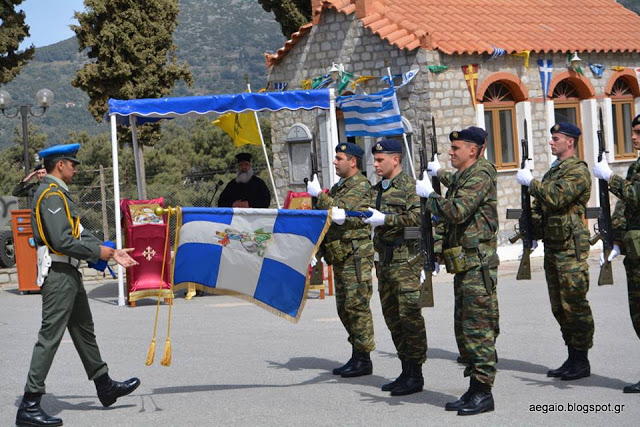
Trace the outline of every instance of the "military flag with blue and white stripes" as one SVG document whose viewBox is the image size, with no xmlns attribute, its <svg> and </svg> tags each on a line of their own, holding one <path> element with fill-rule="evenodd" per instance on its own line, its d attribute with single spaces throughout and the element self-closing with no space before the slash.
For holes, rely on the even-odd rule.
<svg viewBox="0 0 640 427">
<path fill-rule="evenodd" d="M 394 88 L 390 87 L 374 94 L 366 95 L 361 95 L 341 96 L 336 99 L 336 106 L 341 109 L 344 115 L 346 137 L 365 136 L 379 137 L 400 135 L 404 133 L 402 120 Z"/>
</svg>

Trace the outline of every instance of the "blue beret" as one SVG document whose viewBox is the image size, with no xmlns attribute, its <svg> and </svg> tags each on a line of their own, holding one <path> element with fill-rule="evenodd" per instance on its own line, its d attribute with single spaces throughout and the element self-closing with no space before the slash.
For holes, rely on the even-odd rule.
<svg viewBox="0 0 640 427">
<path fill-rule="evenodd" d="M 52 146 L 40 151 L 38 154 L 39 158 L 43 160 L 52 159 L 64 159 L 72 161 L 78 164 L 81 162 L 76 158 L 76 154 L 80 148 L 80 143 L 75 143 L 73 144 L 63 144 Z"/>
<path fill-rule="evenodd" d="M 550 134 L 557 133 L 561 133 L 572 137 L 577 138 L 581 135 L 581 130 L 575 125 L 571 123 L 565 122 L 559 122 L 554 125 L 550 130 Z"/>
<path fill-rule="evenodd" d="M 478 127 L 471 127 L 458 131 L 454 131 L 450 133 L 449 137 L 450 141 L 459 140 L 478 144 L 479 145 L 483 145 L 488 135 L 486 131 Z"/>
<path fill-rule="evenodd" d="M 387 154 L 398 153 L 402 153 L 402 144 L 399 140 L 395 139 L 384 138 L 378 141 L 372 148 L 372 154 L 381 153 Z"/>
<path fill-rule="evenodd" d="M 633 119 L 632 123 L 632 127 L 634 127 L 640 124 L 640 115 L 638 115 Z"/>
<path fill-rule="evenodd" d="M 362 158 L 364 154 L 364 150 L 361 147 L 354 143 L 346 142 L 342 142 L 337 145 L 335 149 L 336 153 L 342 152 L 346 154 L 355 156 L 359 158 Z"/>
</svg>

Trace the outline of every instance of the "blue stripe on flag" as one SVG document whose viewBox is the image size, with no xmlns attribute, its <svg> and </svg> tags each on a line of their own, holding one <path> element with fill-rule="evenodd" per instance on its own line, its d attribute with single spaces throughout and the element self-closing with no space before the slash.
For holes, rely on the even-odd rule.
<svg viewBox="0 0 640 427">
<path fill-rule="evenodd" d="M 283 233 L 297 235 L 305 237 L 314 243 L 324 227 L 325 223 L 317 219 L 327 217 L 327 211 L 319 210 L 296 210 L 280 209 L 274 225 L 273 233 Z M 304 217 L 308 217 L 306 222 Z"/>
<path fill-rule="evenodd" d="M 374 94 L 368 95 L 355 95 L 338 97 L 336 101 L 336 105 L 343 110 L 345 117 L 345 130 L 346 136 L 387 136 L 392 131 L 394 135 L 403 133 L 402 120 L 396 97 L 394 88 L 391 87 Z M 394 129 L 390 130 L 390 124 L 396 125 Z"/>
<path fill-rule="evenodd" d="M 304 296 L 306 277 L 300 274 L 288 266 L 277 261 L 265 258 L 262 267 L 257 287 L 254 294 L 255 299 L 264 303 L 295 318 L 297 314 Z M 268 283 L 270 286 L 262 286 L 263 283 Z"/>
<path fill-rule="evenodd" d="M 222 223 L 226 224 L 230 224 L 233 217 L 233 208 L 218 208 L 214 209 L 201 207 L 182 207 L 183 220 L 182 223 L 184 224 L 195 221 L 205 221 Z"/>
<path fill-rule="evenodd" d="M 345 118 L 344 121 L 345 125 L 361 125 L 359 124 L 377 125 L 395 123 L 401 122 L 401 116 L 390 116 L 386 117 L 380 118 L 374 120 L 357 118 L 358 117 Z"/>
<path fill-rule="evenodd" d="M 216 286 L 217 279 L 220 265 L 220 259 L 223 247 L 219 245 L 215 245 L 199 243 L 188 243 L 179 245 L 179 252 L 180 256 L 176 256 L 175 260 L 174 279 L 174 283 L 192 282 L 198 283 L 212 287 Z M 192 268 L 195 266 L 206 266 L 206 268 Z"/>
</svg>

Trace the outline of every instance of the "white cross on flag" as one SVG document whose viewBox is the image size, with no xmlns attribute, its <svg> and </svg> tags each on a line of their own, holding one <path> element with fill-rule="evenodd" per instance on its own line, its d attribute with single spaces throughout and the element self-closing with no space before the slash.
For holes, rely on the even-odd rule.
<svg viewBox="0 0 640 427">
<path fill-rule="evenodd" d="M 543 97 L 545 98 L 547 97 L 553 70 L 552 65 L 552 59 L 539 59 L 538 62 L 543 93 Z"/>
</svg>

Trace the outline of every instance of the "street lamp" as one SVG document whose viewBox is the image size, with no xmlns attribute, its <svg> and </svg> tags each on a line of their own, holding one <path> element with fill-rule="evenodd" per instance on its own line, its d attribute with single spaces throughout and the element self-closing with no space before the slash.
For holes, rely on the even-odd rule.
<svg viewBox="0 0 640 427">
<path fill-rule="evenodd" d="M 42 109 L 40 113 L 34 113 L 32 110 L 33 105 L 30 104 L 17 107 L 14 113 L 9 113 L 8 110 L 10 108 L 12 101 L 11 95 L 5 90 L 0 90 L 0 110 L 5 117 L 14 118 L 20 115 L 22 120 L 23 150 L 24 148 L 24 159 L 25 177 L 30 173 L 28 146 L 28 132 L 27 119 L 29 115 L 36 117 L 40 117 L 44 115 L 48 107 L 52 105 L 54 101 L 54 95 L 52 91 L 48 89 L 40 89 L 36 94 L 36 99 L 37 107 Z"/>
</svg>

